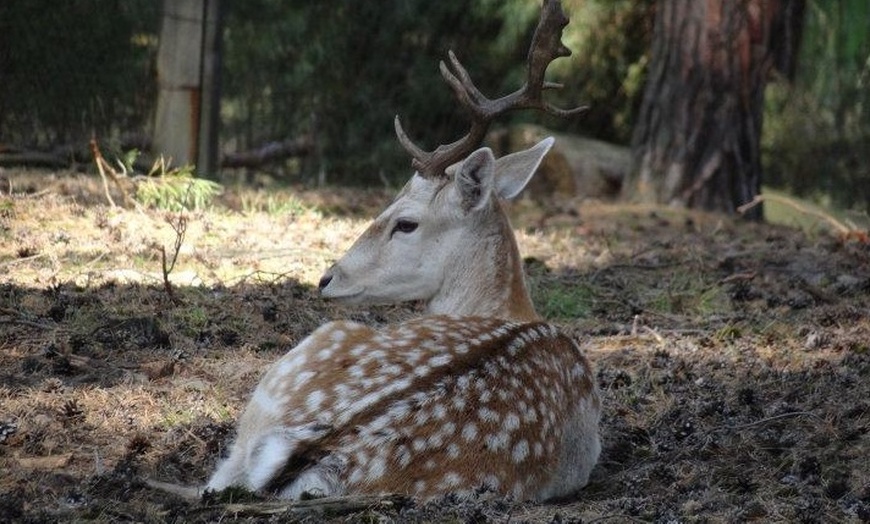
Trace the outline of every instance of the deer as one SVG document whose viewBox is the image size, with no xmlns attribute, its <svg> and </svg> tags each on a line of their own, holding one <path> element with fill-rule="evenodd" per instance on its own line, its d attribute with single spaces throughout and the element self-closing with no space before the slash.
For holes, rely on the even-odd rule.
<svg viewBox="0 0 870 524">
<path fill-rule="evenodd" d="M 562 86 L 543 81 L 549 62 L 571 52 L 561 43 L 561 33 L 568 21 L 558 0 L 545 0 L 528 56 L 526 85 L 496 100 L 483 96 L 453 52 L 439 69 L 462 107 L 471 115 L 471 129 L 463 138 L 428 152 L 413 144 L 396 116 L 394 125 L 399 142 L 410 153 L 415 173 L 397 196 L 323 276 L 318 285 L 323 297 L 354 304 L 424 302 L 426 311 L 419 317 L 378 329 L 353 321 L 332 321 L 315 330 L 271 366 L 260 381 L 240 419 L 230 453 L 215 470 L 205 489 L 219 491 L 235 485 L 283 499 L 330 496 L 400 493 L 426 500 L 451 493 L 467 496 L 485 489 L 518 500 L 545 500 L 570 496 L 587 484 L 600 452 L 599 427 L 601 400 L 592 366 L 577 341 L 543 320 L 535 311 L 526 282 L 517 242 L 502 202 L 517 198 L 554 142 L 548 137 L 527 150 L 496 158 L 489 148 L 479 146 L 491 121 L 508 110 L 532 108 L 563 116 L 577 114 L 586 108 L 558 109 L 542 99 L 542 91 Z"/>
</svg>

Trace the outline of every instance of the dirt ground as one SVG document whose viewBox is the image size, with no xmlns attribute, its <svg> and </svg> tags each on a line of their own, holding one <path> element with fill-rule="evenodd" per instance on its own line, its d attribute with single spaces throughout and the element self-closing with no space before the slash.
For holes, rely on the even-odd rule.
<svg viewBox="0 0 870 524">
<path fill-rule="evenodd" d="M 183 213 L 110 207 L 94 178 L 6 171 L 0 194 L 0 522 L 95 521 L 179 522 L 319 520 L 353 522 L 870 522 L 870 246 L 861 237 L 845 238 L 819 228 L 811 232 L 668 209 L 594 203 L 564 204 L 556 211 L 523 201 L 512 208 L 538 311 L 584 342 L 604 394 L 603 453 L 589 486 L 569 500 L 545 504 L 520 504 L 483 493 L 474 500 L 443 499 L 425 504 L 396 498 L 349 507 L 312 502 L 309 509 L 268 506 L 239 494 L 188 501 L 148 487 L 146 478 L 196 487 L 203 484 L 233 437 L 235 420 L 264 369 L 319 324 L 333 318 L 353 318 L 376 326 L 417 314 L 415 307 L 346 308 L 320 300 L 315 289 L 319 276 L 389 198 L 385 191 L 228 190 L 211 210 Z M 164 285 L 162 252 L 171 260 L 181 230 L 177 261 Z"/>
</svg>

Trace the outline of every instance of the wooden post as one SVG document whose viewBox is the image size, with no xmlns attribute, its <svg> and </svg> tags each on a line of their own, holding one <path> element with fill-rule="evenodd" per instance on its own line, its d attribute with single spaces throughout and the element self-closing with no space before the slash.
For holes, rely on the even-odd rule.
<svg viewBox="0 0 870 524">
<path fill-rule="evenodd" d="M 200 173 L 211 174 L 217 169 L 217 127 L 219 98 L 220 20 L 219 0 L 163 0 L 163 18 L 157 62 L 158 84 L 158 100 L 155 121 L 154 140 L 155 152 L 171 159 L 174 166 L 196 164 Z"/>
<path fill-rule="evenodd" d="M 218 142 L 220 122 L 220 91 L 222 52 L 222 12 L 220 0 L 205 0 L 203 18 L 204 26 L 202 47 L 201 86 L 202 91 L 197 163 L 197 171 L 202 176 L 212 177 L 219 171 L 219 161 Z"/>
</svg>

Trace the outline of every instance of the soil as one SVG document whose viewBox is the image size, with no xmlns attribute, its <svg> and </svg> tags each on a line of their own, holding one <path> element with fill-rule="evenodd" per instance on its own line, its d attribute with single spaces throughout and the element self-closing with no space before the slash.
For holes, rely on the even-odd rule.
<svg viewBox="0 0 870 524">
<path fill-rule="evenodd" d="M 230 189 L 208 210 L 181 213 L 109 206 L 99 183 L 88 176 L 3 172 L 0 217 L 0 522 L 88 521 L 189 522 L 237 521 L 450 522 L 870 522 L 870 249 L 865 236 L 801 230 L 688 211 L 587 202 L 545 207 L 525 200 L 511 207 L 536 303 L 544 316 L 584 342 L 604 394 L 603 453 L 589 485 L 570 499 L 541 504 L 519 503 L 484 493 L 470 500 L 449 497 L 426 504 L 402 498 L 310 504 L 308 509 L 270 503 L 240 492 L 188 500 L 148 486 L 149 479 L 187 486 L 201 486 L 233 438 L 235 421 L 263 370 L 318 325 L 335 318 L 351 318 L 377 326 L 419 314 L 416 305 L 349 309 L 320 299 L 315 291 L 319 275 L 390 198 L 387 191 Z"/>
</svg>

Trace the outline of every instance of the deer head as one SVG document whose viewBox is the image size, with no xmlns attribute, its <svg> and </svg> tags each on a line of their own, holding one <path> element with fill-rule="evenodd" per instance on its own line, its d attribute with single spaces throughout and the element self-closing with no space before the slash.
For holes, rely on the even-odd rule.
<svg viewBox="0 0 870 524">
<path fill-rule="evenodd" d="M 394 201 L 357 240 L 346 254 L 325 273 L 319 284 L 323 296 L 358 303 L 392 303 L 415 300 L 426 301 L 428 313 L 443 313 L 492 316 L 518 320 L 531 320 L 537 317 L 525 286 L 521 262 L 512 229 L 499 201 L 513 199 L 521 192 L 552 145 L 551 137 L 527 150 L 496 159 L 488 148 L 478 148 L 492 120 L 510 110 L 534 108 L 559 116 L 576 115 L 587 108 L 557 109 L 542 99 L 543 90 L 562 87 L 544 80 L 545 71 L 551 60 L 571 53 L 561 42 L 561 32 L 568 21 L 558 1 L 548 0 L 545 5 L 527 58 L 527 81 L 519 90 L 497 99 L 489 99 L 475 87 L 468 73 L 453 53 L 449 53 L 449 66 L 440 62 L 442 75 L 471 119 L 471 129 L 463 138 L 428 152 L 415 145 L 407 136 L 397 117 L 394 125 L 400 142 L 413 158 L 412 165 L 417 171 Z"/>
</svg>

